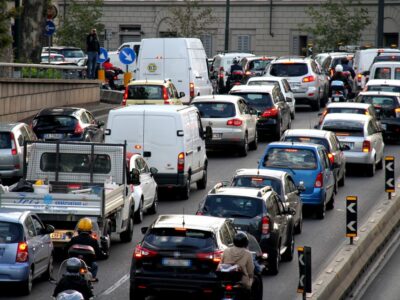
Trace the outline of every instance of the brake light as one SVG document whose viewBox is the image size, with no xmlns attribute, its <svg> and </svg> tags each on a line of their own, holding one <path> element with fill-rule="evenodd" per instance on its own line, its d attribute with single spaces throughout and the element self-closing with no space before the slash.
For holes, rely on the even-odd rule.
<svg viewBox="0 0 400 300">
<path fill-rule="evenodd" d="M 278 115 L 278 109 L 274 108 L 270 108 L 266 110 L 262 113 L 262 115 L 260 116 L 268 118 L 269 117 L 277 117 Z"/>
<path fill-rule="evenodd" d="M 156 251 L 150 250 L 145 248 L 140 245 L 137 245 L 135 248 L 133 257 L 136 259 L 148 258 L 156 256 L 158 254 Z"/>
<path fill-rule="evenodd" d="M 78 121 L 75 127 L 74 132 L 75 135 L 79 135 L 83 133 L 84 130 L 83 129 L 79 121 Z"/>
<path fill-rule="evenodd" d="M 269 234 L 270 230 L 270 222 L 269 217 L 265 216 L 263 217 L 262 218 L 262 234 L 265 235 Z"/>
<path fill-rule="evenodd" d="M 331 164 L 335 163 L 334 162 L 334 155 L 332 153 L 328 153 L 328 157 L 330 161 Z"/>
<path fill-rule="evenodd" d="M 193 98 L 195 93 L 194 89 L 195 89 L 194 83 L 192 82 L 191 81 L 189 85 L 190 93 L 190 97 Z"/>
<path fill-rule="evenodd" d="M 14 134 L 11 131 L 10 135 L 11 143 L 11 154 L 13 155 L 17 155 L 16 143 Z"/>
<path fill-rule="evenodd" d="M 400 108 L 395 108 L 395 111 L 394 109 L 396 116 L 396 118 L 400 118 Z"/>
<path fill-rule="evenodd" d="M 237 119 L 231 119 L 227 121 L 227 125 L 230 126 L 241 126 L 243 122 L 241 121 L 243 120 Z"/>
<path fill-rule="evenodd" d="M 360 73 L 358 74 L 357 75 L 357 81 L 360 82 L 361 82 L 362 78 L 362 74 Z"/>
<path fill-rule="evenodd" d="M 304 77 L 302 81 L 302 82 L 306 83 L 310 82 L 314 82 L 315 81 L 315 77 L 311 75 L 310 76 Z"/>
<path fill-rule="evenodd" d="M 28 251 L 28 244 L 25 242 L 19 242 L 18 245 L 17 249 L 16 262 L 24 262 L 28 261 L 29 254 Z"/>
<path fill-rule="evenodd" d="M 366 153 L 370 152 L 371 150 L 371 145 L 370 141 L 366 140 L 364 141 L 363 142 L 362 147 L 362 151 Z"/>
<path fill-rule="evenodd" d="M 184 172 L 185 155 L 184 152 L 182 152 L 178 154 L 178 159 L 177 168 L 178 172 Z"/>
<path fill-rule="evenodd" d="M 250 71 L 246 71 L 246 73 L 245 73 L 247 76 L 252 75 L 254 74 Z"/>
<path fill-rule="evenodd" d="M 229 284 L 225 286 L 225 290 L 228 291 L 232 291 L 233 290 L 233 286 Z"/>
<path fill-rule="evenodd" d="M 168 94 L 166 87 L 163 87 L 163 94 L 164 104 L 170 104 Z"/>
<path fill-rule="evenodd" d="M 128 97 L 128 86 L 127 86 L 124 93 L 123 99 L 121 104 L 122 106 L 126 106 L 126 104 Z"/>
<path fill-rule="evenodd" d="M 319 188 L 321 188 L 323 185 L 323 173 L 319 173 L 316 178 L 315 182 L 314 187 Z"/>
<path fill-rule="evenodd" d="M 197 214 L 195 215 L 204 215 L 203 212 L 199 211 L 195 213 Z"/>
<path fill-rule="evenodd" d="M 217 264 L 221 262 L 222 258 L 223 251 L 219 250 L 217 250 L 217 251 L 205 253 L 197 253 L 196 256 L 198 259 L 205 260 L 210 260 L 215 263 L 217 263 Z"/>
</svg>

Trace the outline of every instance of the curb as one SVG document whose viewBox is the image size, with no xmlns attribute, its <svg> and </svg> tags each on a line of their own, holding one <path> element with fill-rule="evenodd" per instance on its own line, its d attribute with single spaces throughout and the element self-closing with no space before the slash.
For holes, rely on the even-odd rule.
<svg viewBox="0 0 400 300">
<path fill-rule="evenodd" d="M 384 200 L 381 204 L 377 205 L 365 223 L 360 227 L 358 239 L 354 240 L 354 245 L 349 245 L 347 241 L 343 243 L 341 248 L 324 271 L 319 274 L 317 278 L 313 283 L 313 292 L 310 299 L 318 299 L 322 300 L 331 299 L 343 299 L 356 280 L 370 263 L 374 256 L 399 223 L 400 219 L 400 196 L 397 196 L 391 200 Z"/>
</svg>

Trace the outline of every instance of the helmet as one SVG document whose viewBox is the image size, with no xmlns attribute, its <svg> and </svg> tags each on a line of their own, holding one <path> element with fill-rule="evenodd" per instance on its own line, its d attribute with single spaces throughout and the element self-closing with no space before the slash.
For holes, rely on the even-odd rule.
<svg viewBox="0 0 400 300">
<path fill-rule="evenodd" d="M 335 72 L 343 72 L 343 66 L 339 64 L 335 67 Z"/>
<path fill-rule="evenodd" d="M 343 58 L 342 57 L 341 62 L 342 64 L 346 65 L 350 62 L 349 61 L 347 57 Z"/>
<path fill-rule="evenodd" d="M 75 274 L 79 273 L 80 269 L 82 265 L 81 260 L 75 257 L 71 257 L 73 258 L 69 258 L 66 263 L 66 268 L 67 272 L 71 274 Z"/>
<path fill-rule="evenodd" d="M 234 57 L 233 60 L 233 64 L 238 64 L 239 62 L 239 58 L 238 57 Z"/>
<path fill-rule="evenodd" d="M 78 223 L 78 231 L 91 231 L 93 227 L 92 222 L 93 221 L 89 218 L 85 217 L 85 218 L 80 219 Z"/>
<path fill-rule="evenodd" d="M 235 236 L 233 242 L 236 247 L 242 248 L 246 248 L 248 246 L 249 242 L 247 235 L 247 234 L 241 231 L 239 231 Z"/>
<path fill-rule="evenodd" d="M 57 295 L 56 300 L 84 300 L 84 299 L 83 295 L 79 292 L 75 290 L 65 290 Z"/>
</svg>

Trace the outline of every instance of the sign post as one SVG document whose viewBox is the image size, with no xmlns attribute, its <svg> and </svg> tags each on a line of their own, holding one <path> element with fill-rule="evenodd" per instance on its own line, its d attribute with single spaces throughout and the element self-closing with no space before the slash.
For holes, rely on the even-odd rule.
<svg viewBox="0 0 400 300">
<path fill-rule="evenodd" d="M 312 292 L 311 263 L 311 247 L 303 246 L 305 247 L 299 247 L 297 248 L 298 252 L 299 270 L 299 281 L 298 285 L 297 292 L 302 294 L 303 300 L 307 299 L 306 298 L 306 294 Z"/>
<path fill-rule="evenodd" d="M 395 171 L 394 173 L 395 167 L 395 160 L 394 156 L 386 156 L 385 159 L 385 190 L 388 194 L 388 198 L 390 201 L 391 197 L 391 194 L 395 192 Z"/>
<path fill-rule="evenodd" d="M 50 48 L 51 46 L 51 37 L 54 33 L 56 29 L 55 25 L 52 20 L 48 20 L 46 21 L 45 30 L 45 35 L 48 36 L 48 63 L 50 64 L 51 57 L 50 59 L 51 50 Z"/>
<path fill-rule="evenodd" d="M 350 243 L 352 246 L 353 242 L 353 238 L 357 236 L 357 205 L 358 197 L 356 196 L 347 196 L 346 199 L 346 237 L 350 237 Z"/>
<path fill-rule="evenodd" d="M 121 62 L 122 63 L 126 65 L 126 70 L 124 74 L 124 86 L 127 86 L 130 80 L 131 80 L 132 74 L 129 72 L 128 65 L 132 64 L 135 60 L 136 58 L 136 54 L 134 50 L 131 48 L 127 47 L 122 49 L 121 50 L 119 53 L 119 59 Z"/>
<path fill-rule="evenodd" d="M 98 57 L 97 62 L 102 65 L 106 60 L 107 62 L 108 57 L 108 53 L 106 49 L 102 47 L 100 47 L 100 53 Z M 98 71 L 98 79 L 102 81 L 103 82 L 105 82 L 105 72 L 103 68 L 101 66 L 100 69 Z"/>
</svg>

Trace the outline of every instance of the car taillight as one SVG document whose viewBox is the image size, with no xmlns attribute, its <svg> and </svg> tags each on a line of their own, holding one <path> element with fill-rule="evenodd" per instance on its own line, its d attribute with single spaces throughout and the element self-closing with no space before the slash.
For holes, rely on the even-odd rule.
<svg viewBox="0 0 400 300">
<path fill-rule="evenodd" d="M 400 118 L 400 108 L 395 108 L 394 110 L 396 117 L 396 118 Z"/>
<path fill-rule="evenodd" d="M 83 129 L 79 121 L 76 123 L 76 125 L 74 130 L 74 134 L 77 135 L 79 135 L 83 133 L 84 130 Z"/>
<path fill-rule="evenodd" d="M 319 188 L 321 188 L 323 185 L 323 173 L 319 173 L 316 178 L 315 182 L 314 187 Z"/>
<path fill-rule="evenodd" d="M 28 244 L 25 242 L 19 242 L 17 248 L 16 262 L 24 262 L 28 261 L 29 254 L 28 251 Z"/>
<path fill-rule="evenodd" d="M 241 121 L 243 120 L 237 119 L 231 119 L 227 121 L 227 125 L 230 126 L 241 126 L 243 122 Z"/>
<path fill-rule="evenodd" d="M 128 86 L 127 86 L 124 93 L 123 98 L 121 105 L 124 106 L 126 106 L 126 104 L 128 97 Z"/>
<path fill-rule="evenodd" d="M 196 212 L 196 215 L 204 215 L 204 213 L 200 211 Z"/>
<path fill-rule="evenodd" d="M 279 113 L 278 109 L 274 108 L 270 108 L 266 110 L 262 113 L 262 115 L 260 116 L 268 118 L 269 117 L 274 117 L 278 116 L 278 111 Z"/>
<path fill-rule="evenodd" d="M 360 82 L 361 82 L 362 78 L 362 74 L 360 73 L 358 74 L 357 75 L 357 81 Z"/>
<path fill-rule="evenodd" d="M 328 153 L 328 157 L 330 161 L 330 162 L 333 166 L 334 160 L 334 155 L 332 153 Z"/>
<path fill-rule="evenodd" d="M 270 230 L 270 222 L 269 217 L 265 216 L 263 216 L 262 219 L 262 234 L 265 235 L 269 234 Z"/>
<path fill-rule="evenodd" d="M 164 104 L 170 104 L 168 94 L 166 87 L 163 87 L 163 94 Z"/>
<path fill-rule="evenodd" d="M 192 97 L 193 99 L 195 92 L 195 87 L 193 82 L 190 82 L 189 86 L 190 90 L 190 97 Z"/>
<path fill-rule="evenodd" d="M 315 77 L 311 75 L 309 76 L 307 76 L 303 78 L 302 82 L 307 83 L 315 81 Z"/>
<path fill-rule="evenodd" d="M 137 245 L 135 248 L 134 253 L 133 255 L 136 260 L 144 258 L 148 258 L 156 256 L 158 254 L 157 251 L 151 250 L 145 248 L 140 245 Z"/>
<path fill-rule="evenodd" d="M 228 291 L 232 291 L 233 290 L 233 286 L 231 284 L 227 284 L 225 287 L 225 290 Z"/>
<path fill-rule="evenodd" d="M 362 148 L 362 152 L 363 152 L 367 153 L 371 151 L 371 145 L 370 141 L 366 140 L 364 142 L 363 140 Z"/>
<path fill-rule="evenodd" d="M 245 73 L 247 76 L 254 75 L 254 73 L 250 71 L 246 71 L 246 73 Z"/>
<path fill-rule="evenodd" d="M 14 134 L 11 131 L 10 135 L 11 143 L 11 154 L 13 155 L 17 155 L 16 143 Z"/>
<path fill-rule="evenodd" d="M 178 159 L 177 168 L 178 172 L 184 172 L 185 156 L 184 152 L 182 152 L 178 154 Z"/>
<path fill-rule="evenodd" d="M 221 262 L 222 258 L 223 251 L 219 250 L 216 250 L 218 251 L 203 253 L 197 253 L 196 256 L 198 259 L 205 260 L 210 260 L 213 262 L 217 264 Z"/>
</svg>

